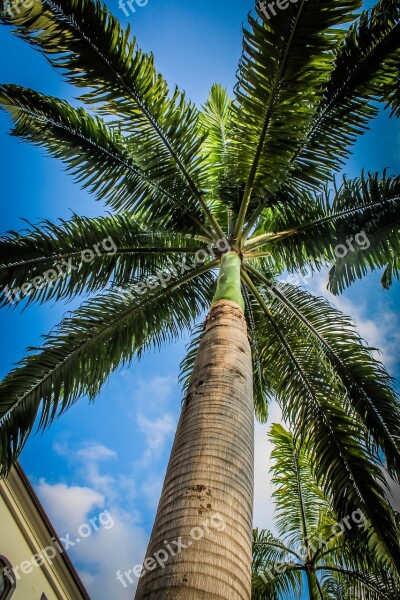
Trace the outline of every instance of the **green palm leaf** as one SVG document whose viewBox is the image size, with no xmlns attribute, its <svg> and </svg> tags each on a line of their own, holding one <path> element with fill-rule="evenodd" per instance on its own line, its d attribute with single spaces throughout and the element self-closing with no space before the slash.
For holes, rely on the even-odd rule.
<svg viewBox="0 0 400 600">
<path fill-rule="evenodd" d="M 397 567 L 400 563 L 400 549 L 393 515 L 389 505 L 384 479 L 375 459 L 366 446 L 368 435 L 363 424 L 359 422 L 332 367 L 326 362 L 310 336 L 306 336 L 296 325 L 296 317 L 289 319 L 283 314 L 280 302 L 276 300 L 267 303 L 261 292 L 244 272 L 242 277 L 255 299 L 254 311 L 258 314 L 259 345 L 264 367 L 270 376 L 271 388 L 281 405 L 285 419 L 293 428 L 296 437 L 306 444 L 312 454 L 313 472 L 327 495 L 333 499 L 333 506 L 339 518 L 343 518 L 360 508 L 369 520 L 368 542 L 381 560 L 392 560 Z"/>
<path fill-rule="evenodd" d="M 202 128 L 204 132 L 204 141 L 202 145 L 202 152 L 204 153 L 205 163 L 207 170 L 207 189 L 213 202 L 218 201 L 222 186 L 227 183 L 232 175 L 233 167 L 230 163 L 230 148 L 232 144 L 232 133 L 229 128 L 232 108 L 232 102 L 228 95 L 227 90 L 216 84 L 214 84 L 211 89 L 210 94 L 206 102 L 200 115 L 200 120 Z"/>
<path fill-rule="evenodd" d="M 375 451 L 383 452 L 390 474 L 398 480 L 400 479 L 400 405 L 393 388 L 393 382 L 382 364 L 372 357 L 372 350 L 364 346 L 352 320 L 344 314 L 330 306 L 329 302 L 322 298 L 317 298 L 309 293 L 289 284 L 268 285 L 266 279 L 258 275 L 267 286 L 267 292 L 271 293 L 280 305 L 281 316 L 295 328 L 300 326 L 305 336 L 310 336 L 310 342 L 323 359 L 328 361 L 353 407 L 369 432 L 376 446 Z"/>
<path fill-rule="evenodd" d="M 332 513 L 329 503 L 314 481 L 309 457 L 301 450 L 301 446 L 283 426 L 275 424 L 270 428 L 269 437 L 273 445 L 271 456 L 273 463 L 271 468 L 273 475 L 271 483 L 274 487 L 273 498 L 276 506 L 275 523 L 279 534 L 284 541 L 292 548 L 305 546 L 311 557 L 312 552 L 308 545 L 308 540 L 313 538 L 319 530 L 322 514 L 325 518 Z M 334 523 L 334 517 L 329 522 Z"/>
<path fill-rule="evenodd" d="M 252 569 L 253 573 L 252 594 L 252 600 L 279 600 L 283 598 L 295 597 L 300 598 L 303 590 L 302 577 L 302 569 L 300 558 L 280 540 L 274 536 L 270 531 L 254 529 L 253 532 L 253 562 Z"/>
<path fill-rule="evenodd" d="M 116 215 L 94 218 L 85 218 L 74 215 L 72 219 L 55 224 L 46 221 L 24 232 L 11 232 L 0 239 L 0 306 L 27 297 L 29 301 L 68 298 L 79 294 L 98 291 L 111 285 L 115 287 L 131 284 L 135 279 L 142 281 L 161 272 L 165 280 L 171 278 L 172 265 L 181 262 L 193 263 L 189 256 L 205 247 L 205 243 L 184 235 L 148 230 L 129 214 L 121 213 Z M 22 289 L 21 295 L 16 291 Z"/>
<path fill-rule="evenodd" d="M 81 88 L 90 89 L 81 98 L 89 103 L 99 105 L 104 113 L 121 119 L 121 125 L 129 137 L 130 143 L 140 149 L 143 159 L 149 161 L 159 169 L 166 178 L 171 177 L 186 189 L 186 193 L 196 198 L 204 213 L 219 235 L 222 233 L 207 206 L 200 191 L 202 159 L 200 149 L 203 139 L 199 130 L 198 111 L 193 104 L 187 104 L 184 94 L 175 91 L 171 98 L 166 82 L 155 69 L 152 55 L 145 54 L 137 47 L 135 39 L 131 39 L 129 26 L 125 31 L 103 4 L 89 0 L 38 0 L 31 9 L 23 6 L 17 15 L 3 12 L 2 21 L 14 28 L 15 33 L 45 55 L 51 64 L 62 72 L 68 81 Z"/>
<path fill-rule="evenodd" d="M 2 85 L 0 89 L 0 105 L 9 112 L 14 122 L 13 134 L 47 149 L 51 155 L 61 159 L 78 182 L 95 194 L 98 200 L 103 200 L 115 210 L 134 210 L 140 212 L 142 219 L 163 225 L 181 226 L 187 232 L 188 226 L 193 228 L 192 217 L 197 224 L 202 218 L 202 214 L 190 193 L 176 179 L 174 175 L 168 177 L 158 163 L 151 162 L 138 143 L 128 142 L 116 128 L 110 128 L 101 118 L 91 116 L 81 108 L 75 109 L 66 102 L 14 85 Z M 196 223 L 194 231 L 200 230 Z"/>
<path fill-rule="evenodd" d="M 309 266 L 320 268 L 337 259 L 336 248 L 339 242 L 347 242 L 345 234 L 357 234 L 361 234 L 360 230 L 354 231 L 353 215 L 360 222 L 368 224 L 368 219 L 374 211 L 382 209 L 386 212 L 389 208 L 397 203 L 396 185 L 398 181 L 398 177 L 387 177 L 386 170 L 381 174 L 376 173 L 349 180 L 344 177 L 342 186 L 338 187 L 335 180 L 329 185 L 325 185 L 323 191 L 313 192 L 305 188 L 299 191 L 290 188 L 275 194 L 270 208 L 263 208 L 263 204 L 253 213 L 252 224 L 246 226 L 246 236 L 252 228 L 252 233 L 244 244 L 245 252 L 262 251 L 272 253 L 276 261 L 280 259 L 287 262 L 287 270 L 303 270 Z M 366 202 L 367 197 L 363 198 L 364 190 L 374 187 L 374 197 L 369 197 L 370 202 Z M 388 180 L 393 182 L 393 190 L 387 184 Z M 346 207 L 343 203 L 343 199 L 348 200 Z M 371 218 L 371 226 L 375 222 Z M 253 228 L 256 222 L 258 227 Z"/>
<path fill-rule="evenodd" d="M 383 272 L 381 279 L 381 284 L 384 289 L 389 289 L 393 283 L 393 279 L 400 280 L 400 260 L 399 256 L 392 254 L 392 256 L 389 260 Z"/>
<path fill-rule="evenodd" d="M 380 0 L 371 11 L 364 11 L 355 24 L 351 26 L 342 43 L 337 43 L 332 61 L 334 68 L 331 72 L 305 137 L 290 158 L 285 177 L 282 177 L 276 189 L 258 198 L 258 205 L 250 216 L 246 230 L 247 234 L 257 221 L 265 208 L 279 203 L 282 195 L 295 202 L 298 195 L 302 196 L 307 188 L 319 188 L 326 182 L 332 180 L 332 174 L 342 166 L 358 136 L 366 130 L 371 119 L 377 116 L 379 110 L 373 101 L 391 102 L 395 111 L 399 87 L 400 52 L 398 45 L 400 26 L 400 8 L 397 0 Z M 281 11 L 281 15 L 286 15 L 287 11 Z M 276 171 L 271 170 L 268 177 Z"/>
<path fill-rule="evenodd" d="M 386 267 L 382 280 L 382 284 L 387 287 L 392 280 L 393 275 L 398 280 L 399 274 L 397 257 L 400 251 L 400 177 L 387 177 L 385 172 L 381 178 L 377 174 L 347 182 L 343 186 L 335 198 L 332 211 L 337 212 L 348 210 L 352 216 L 352 223 L 348 222 L 343 224 L 338 241 L 343 242 L 347 239 L 356 237 L 362 232 L 364 240 L 361 245 L 353 241 L 354 249 L 348 252 L 341 258 L 336 257 L 335 263 L 329 274 L 329 288 L 333 293 L 338 294 L 355 281 L 365 276 L 367 272 Z"/>
<path fill-rule="evenodd" d="M 240 145 L 238 164 L 240 180 L 246 182 L 235 232 L 237 236 L 245 220 L 246 212 L 252 198 L 258 204 L 267 194 L 276 192 L 281 186 L 293 156 L 305 139 L 329 78 L 334 62 L 334 50 L 344 34 L 339 27 L 355 17 L 352 12 L 361 6 L 360 0 L 348 0 L 339 3 L 333 0 L 324 3 L 323 12 L 320 3 L 301 0 L 297 4 L 291 3 L 285 11 L 278 11 L 273 19 L 269 19 L 259 4 L 257 12 L 259 20 L 249 16 L 250 29 L 244 31 L 244 48 L 239 70 L 239 79 L 236 88 L 237 101 L 233 121 L 234 140 Z"/>
<path fill-rule="evenodd" d="M 396 588 L 398 579 L 393 572 L 385 569 L 365 547 L 365 539 L 360 533 L 360 526 L 365 527 L 358 511 L 339 521 L 329 500 L 325 498 L 313 474 L 312 459 L 309 448 L 281 425 L 273 424 L 269 436 L 274 445 L 270 470 L 274 489 L 273 497 L 276 505 L 275 519 L 280 538 L 276 538 L 269 532 L 255 530 L 253 534 L 253 600 L 272 598 L 282 599 L 299 597 L 297 581 L 292 576 L 293 572 L 304 573 L 303 582 L 307 582 L 307 596 L 312 600 L 331 599 L 367 598 L 371 600 L 382 600 L 392 598 L 391 594 Z M 357 532 L 356 536 L 349 534 L 355 528 Z M 290 575 L 282 578 L 287 569 Z M 279 580 L 286 586 L 280 589 Z"/>
<path fill-rule="evenodd" d="M 140 357 L 144 350 L 150 346 L 157 347 L 175 338 L 192 325 L 194 320 L 210 303 L 213 290 L 213 276 L 208 272 L 210 267 L 205 265 L 174 281 L 164 288 L 158 289 L 139 300 L 133 298 L 127 293 L 110 291 L 85 303 L 73 314 L 62 321 L 58 328 L 45 337 L 42 347 L 30 349 L 30 354 L 0 383 L 0 462 L 1 472 L 7 471 L 22 449 L 41 408 L 39 428 L 47 427 L 57 416 L 65 411 L 80 397 L 86 395 L 93 400 L 110 374 L 122 364 L 131 361 L 134 356 Z"/>
<path fill-rule="evenodd" d="M 398 600 L 400 596 L 398 590 L 396 581 L 390 576 L 388 580 L 372 573 L 364 572 L 345 568 L 337 569 L 330 567 L 321 567 L 323 589 L 332 600 L 358 600 L 362 598 L 364 600 Z"/>
<path fill-rule="evenodd" d="M 366 129 L 371 118 L 377 115 L 378 109 L 370 102 L 376 100 L 385 100 L 386 95 L 397 88 L 400 63 L 400 54 L 398 43 L 400 28 L 400 6 L 397 0 L 381 0 L 369 11 L 364 11 L 355 24 L 351 27 L 342 44 L 337 46 L 335 60 L 335 68 L 332 73 L 322 101 L 319 106 L 316 117 L 307 136 L 307 140 L 297 152 L 293 161 L 291 179 L 302 181 L 319 186 L 322 181 L 330 179 L 332 172 L 340 168 L 349 153 L 349 147 Z"/>
<path fill-rule="evenodd" d="M 357 279 L 364 277 L 369 271 L 385 267 L 381 283 L 386 287 L 390 286 L 393 278 L 399 276 L 397 256 L 399 251 L 400 199 L 400 176 L 390 177 L 384 172 L 371 174 L 350 180 L 344 179 L 343 184 L 333 192 L 326 190 L 323 194 L 315 195 L 306 191 L 286 202 L 282 193 L 279 203 L 274 208 L 264 211 L 263 221 L 254 237 L 245 243 L 246 252 L 269 250 L 277 264 L 284 264 L 287 270 L 305 272 L 309 269 L 318 269 L 331 265 L 329 288 L 334 293 L 338 293 Z"/>
</svg>

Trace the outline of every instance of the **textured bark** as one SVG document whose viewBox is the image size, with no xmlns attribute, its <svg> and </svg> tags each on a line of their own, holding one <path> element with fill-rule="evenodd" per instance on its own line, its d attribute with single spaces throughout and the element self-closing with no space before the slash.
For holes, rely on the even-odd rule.
<svg viewBox="0 0 400 600">
<path fill-rule="evenodd" d="M 227 300 L 220 300 L 213 305 L 208 317 L 179 422 L 154 526 L 146 556 L 150 558 L 156 556 L 158 551 L 165 550 L 169 553 L 163 569 L 156 562 L 156 568 L 144 570 L 138 586 L 135 600 L 249 600 L 251 596 L 251 576 L 254 436 L 253 424 L 252 377 L 251 353 L 244 314 L 237 304 Z M 187 546 L 172 556 L 166 543 L 175 551 L 178 539 Z M 147 566 L 152 567 L 150 559 Z"/>
</svg>

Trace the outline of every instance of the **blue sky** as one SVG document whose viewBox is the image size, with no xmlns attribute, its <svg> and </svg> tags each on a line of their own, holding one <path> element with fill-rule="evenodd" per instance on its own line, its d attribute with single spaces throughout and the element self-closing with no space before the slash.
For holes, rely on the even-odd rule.
<svg viewBox="0 0 400 600">
<path fill-rule="evenodd" d="M 82 399 L 47 432 L 31 437 L 23 453 L 21 461 L 60 534 L 70 533 L 72 538 L 78 527 L 103 510 L 108 510 L 114 521 L 114 528 L 102 529 L 69 551 L 95 600 L 132 598 L 133 587 L 125 590 L 115 579 L 115 570 L 130 568 L 142 560 L 155 512 L 180 406 L 181 396 L 177 380 L 179 364 L 184 355 L 187 340 L 183 339 L 161 352 L 147 355 L 140 364 L 136 362 L 112 376 L 93 405 Z M 157 66 L 172 86 L 175 82 L 199 105 L 203 103 L 212 84 L 218 81 L 232 90 L 241 47 L 241 27 L 253 3 L 248 0 L 205 0 L 192 2 L 151 0 L 127 18 L 115 0 L 108 0 L 108 7 L 125 23 L 129 22 L 142 48 L 154 52 Z M 31 220 L 68 218 L 73 211 L 90 217 L 104 213 L 104 207 L 73 183 L 59 162 L 46 156 L 45 152 L 8 136 L 9 124 L 5 114 L 0 114 L 2 209 L 0 231 L 23 228 L 22 217 Z M 399 285 L 387 293 L 379 288 L 379 276 L 373 275 L 369 280 L 355 285 L 336 301 L 337 305 L 354 316 L 365 339 L 383 351 L 382 357 L 392 375 L 399 375 Z M 41 56 L 12 36 L 9 30 L 0 28 L 0 82 L 16 83 L 71 100 L 75 91 L 62 81 Z M 22 356 L 27 345 L 38 345 L 41 335 L 53 327 L 64 313 L 78 305 L 75 301 L 67 305 L 48 303 L 25 310 L 4 310 L 0 316 L 3 343 L 0 358 L 0 374 L 4 375 Z M 358 143 L 345 171 L 350 177 L 359 174 L 361 169 L 380 170 L 386 167 L 393 173 L 398 173 L 400 164 L 400 126 L 383 112 L 372 128 Z M 255 524 L 261 527 L 271 527 L 270 488 L 267 473 L 269 447 L 266 441 L 266 427 L 258 426 L 256 432 L 256 493 Z M 308 284 L 309 290 L 325 295 L 326 273 Z M 279 410 L 273 406 L 270 420 L 279 420 Z"/>
</svg>

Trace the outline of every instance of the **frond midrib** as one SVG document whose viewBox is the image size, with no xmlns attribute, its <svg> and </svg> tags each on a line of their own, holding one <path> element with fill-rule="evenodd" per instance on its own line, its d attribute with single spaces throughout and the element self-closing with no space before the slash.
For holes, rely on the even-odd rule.
<svg viewBox="0 0 400 600">
<path fill-rule="evenodd" d="M 41 385 L 75 355 L 81 352 L 85 347 L 96 339 L 103 336 L 109 330 L 114 328 L 117 324 L 128 316 L 140 311 L 156 297 L 161 297 L 188 281 L 212 269 L 219 261 L 212 261 L 212 262 L 199 268 L 195 272 L 186 275 L 169 285 L 157 294 L 154 294 L 148 298 L 143 300 L 140 304 L 128 309 L 105 327 L 104 329 L 94 334 L 88 336 L 84 343 L 70 353 L 59 363 L 53 368 L 22 396 L 18 398 L 16 402 L 12 406 L 0 419 L 0 426 L 16 408 L 23 401 L 36 389 Z"/>
<path fill-rule="evenodd" d="M 269 122 L 276 99 L 280 90 L 280 83 L 286 67 L 291 46 L 299 23 L 302 16 L 302 13 L 306 0 L 301 0 L 301 4 L 297 13 L 295 21 L 285 48 L 283 52 L 282 61 L 275 79 L 262 130 L 260 136 L 250 172 L 241 204 L 234 232 L 235 240 L 242 232 L 251 196 L 252 189 L 257 172 L 258 166 L 268 129 Z"/>
</svg>

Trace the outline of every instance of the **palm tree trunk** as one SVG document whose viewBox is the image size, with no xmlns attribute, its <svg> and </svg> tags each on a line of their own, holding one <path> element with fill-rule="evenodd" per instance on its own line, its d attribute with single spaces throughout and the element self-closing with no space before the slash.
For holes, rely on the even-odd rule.
<svg viewBox="0 0 400 600">
<path fill-rule="evenodd" d="M 306 572 L 307 576 L 308 587 L 309 595 L 309 600 L 324 600 L 323 592 L 322 591 L 317 577 L 316 572 L 307 570 Z"/>
<path fill-rule="evenodd" d="M 251 578 L 254 432 L 253 426 L 252 379 L 251 353 L 244 314 L 238 303 L 223 298 L 223 286 L 219 286 L 218 298 L 209 313 L 179 422 L 156 517 L 135 599 L 138 600 L 249 600 L 251 596 Z M 239 278 L 234 285 L 240 290 L 240 265 L 239 261 Z"/>
</svg>

